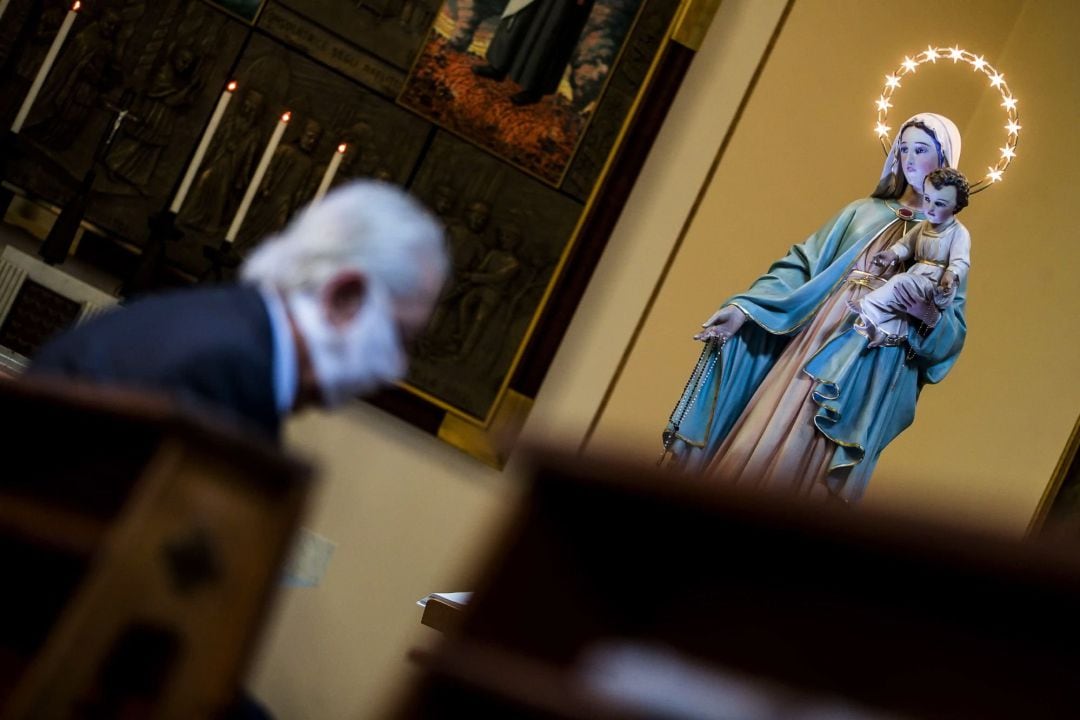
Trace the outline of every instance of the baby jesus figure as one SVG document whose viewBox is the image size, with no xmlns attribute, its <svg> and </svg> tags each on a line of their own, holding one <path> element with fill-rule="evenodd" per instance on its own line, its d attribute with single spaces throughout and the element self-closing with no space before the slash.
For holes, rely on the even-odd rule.
<svg viewBox="0 0 1080 720">
<path fill-rule="evenodd" d="M 901 344 L 906 338 L 909 312 L 916 308 L 930 308 L 932 316 L 923 315 L 922 321 L 929 328 L 935 325 L 941 311 L 951 303 L 961 282 L 965 279 L 970 267 L 970 233 L 955 217 L 969 202 L 969 185 L 964 175 L 956 169 L 947 167 L 932 171 L 926 177 L 923 187 L 924 213 L 927 219 L 919 223 L 888 249 L 875 255 L 871 264 L 884 270 L 914 257 L 914 263 L 907 271 L 895 274 L 881 287 L 866 294 L 858 305 L 859 318 L 855 321 L 855 330 L 869 339 L 867 347 L 893 346 Z"/>
</svg>

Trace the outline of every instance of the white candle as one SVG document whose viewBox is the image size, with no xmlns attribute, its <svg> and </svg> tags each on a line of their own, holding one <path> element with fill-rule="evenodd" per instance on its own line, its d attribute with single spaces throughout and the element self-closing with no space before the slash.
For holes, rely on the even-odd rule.
<svg viewBox="0 0 1080 720">
<path fill-rule="evenodd" d="M 81 2 L 76 0 L 66 16 L 47 54 L 11 127 L 12 133 L 19 133 L 27 118 L 31 108 L 44 82 L 52 67 L 81 7 Z"/>
<path fill-rule="evenodd" d="M 291 118 L 291 112 L 285 112 L 281 117 L 266 147 L 234 218 L 225 236 L 227 242 L 234 242 L 257 191 L 268 168 L 275 151 Z"/>
<path fill-rule="evenodd" d="M 319 186 L 313 198 L 313 203 L 321 200 L 328 190 L 335 175 L 342 161 L 347 148 L 346 144 L 342 142 L 338 147 L 326 169 Z"/>
<path fill-rule="evenodd" d="M 237 87 L 237 82 L 231 81 L 221 95 L 202 137 L 176 195 L 170 207 L 170 211 L 175 214 L 179 213 L 207 151 L 212 138 L 222 119 L 228 105 Z"/>
</svg>

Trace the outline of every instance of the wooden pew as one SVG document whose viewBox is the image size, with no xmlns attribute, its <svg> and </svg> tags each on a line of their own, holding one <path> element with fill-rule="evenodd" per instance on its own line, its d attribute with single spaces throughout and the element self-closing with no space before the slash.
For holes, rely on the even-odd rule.
<svg viewBox="0 0 1080 720">
<path fill-rule="evenodd" d="M 762 495 L 700 479 L 612 462 L 589 462 L 547 451 L 536 454 L 530 490 L 498 539 L 461 620 L 433 650 L 416 653 L 423 671 L 396 709 L 396 718 L 520 717 L 529 718 L 807 718 L 1080 718 L 1076 680 L 1080 675 L 1080 553 L 1076 544 L 1002 537 L 837 506 L 804 503 L 793 498 Z"/>
<path fill-rule="evenodd" d="M 0 559 L 5 577 L 0 623 L 0 717 L 5 719 L 87 717 L 215 717 L 232 702 L 273 591 L 308 489 L 310 468 L 260 441 L 204 419 L 181 414 L 157 398 L 63 383 L 22 380 L 0 382 Z"/>
</svg>

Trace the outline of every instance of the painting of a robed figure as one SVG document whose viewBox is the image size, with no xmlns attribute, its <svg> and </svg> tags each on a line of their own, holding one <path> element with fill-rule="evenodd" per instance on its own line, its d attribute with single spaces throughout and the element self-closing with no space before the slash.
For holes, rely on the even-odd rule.
<svg viewBox="0 0 1080 720">
<path fill-rule="evenodd" d="M 593 114 L 622 44 L 635 19 L 641 0 L 447 0 L 441 7 L 432 30 L 398 101 L 551 184 L 558 185 Z"/>
</svg>

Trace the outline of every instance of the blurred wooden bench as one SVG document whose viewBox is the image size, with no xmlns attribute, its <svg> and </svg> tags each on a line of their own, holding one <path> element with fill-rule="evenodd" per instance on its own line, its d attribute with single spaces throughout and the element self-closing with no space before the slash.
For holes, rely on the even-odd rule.
<svg viewBox="0 0 1080 720">
<path fill-rule="evenodd" d="M 1080 717 L 1076 680 L 1080 675 L 1080 625 L 1073 616 L 1080 604 L 1080 545 L 1040 538 L 1025 541 L 856 510 L 758 494 L 650 468 L 592 461 L 548 451 L 535 454 L 530 490 L 497 539 L 461 619 L 432 650 L 414 652 L 422 671 L 397 708 L 396 718 L 730 718 L 770 720 L 781 717 L 1042 719 Z"/>
<path fill-rule="evenodd" d="M 145 396 L 50 382 L 0 381 L 0 565 L 5 575 L 0 626 L 0 716 L 5 719 L 87 717 L 213 717 L 233 701 L 308 490 L 309 467 L 258 441 L 206 420 L 180 414 L 162 401 Z"/>
</svg>

